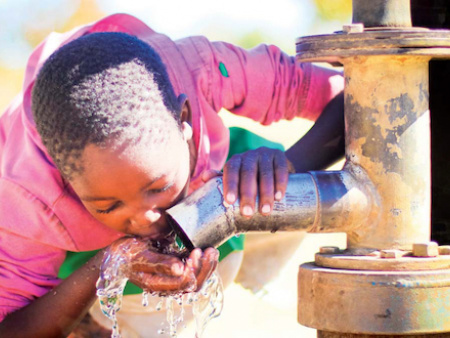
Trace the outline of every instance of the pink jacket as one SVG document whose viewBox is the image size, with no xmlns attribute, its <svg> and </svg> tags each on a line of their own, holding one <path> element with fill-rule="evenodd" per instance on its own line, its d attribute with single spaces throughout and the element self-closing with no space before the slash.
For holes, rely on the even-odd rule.
<svg viewBox="0 0 450 338">
<path fill-rule="evenodd" d="M 64 260 L 66 251 L 86 251 L 102 248 L 123 235 L 108 228 L 94 219 L 84 208 L 68 184 L 61 177 L 43 146 L 32 119 L 30 95 L 36 75 L 45 60 L 61 45 L 90 32 L 119 31 L 132 34 L 147 42 L 158 52 L 165 63 L 176 94 L 185 93 L 190 100 L 193 114 L 194 139 L 198 149 L 198 160 L 190 189 L 196 189 L 201 185 L 200 174 L 207 169 L 221 169 L 227 156 L 229 139 L 228 129 L 223 125 L 217 113 L 223 107 L 236 114 L 246 116 L 263 124 L 268 124 L 281 119 L 291 119 L 297 116 L 315 120 L 327 102 L 343 88 L 342 76 L 333 71 L 306 64 L 299 64 L 274 46 L 261 45 L 249 51 L 223 42 L 210 42 L 204 37 L 190 37 L 175 41 L 170 40 L 167 36 L 157 33 L 135 18 L 124 14 L 117 14 L 105 18 L 93 24 L 78 28 L 64 34 L 53 33 L 35 49 L 28 61 L 22 93 L 18 95 L 0 119 L 0 321 L 9 313 L 22 307 L 46 293 L 59 282 L 57 275 L 60 266 Z M 229 76 L 224 76 L 219 69 L 220 62 L 224 64 Z"/>
</svg>

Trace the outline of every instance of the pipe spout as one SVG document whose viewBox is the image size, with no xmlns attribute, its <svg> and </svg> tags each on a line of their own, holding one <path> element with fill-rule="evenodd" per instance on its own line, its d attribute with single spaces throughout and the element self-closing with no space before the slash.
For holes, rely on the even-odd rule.
<svg viewBox="0 0 450 338">
<path fill-rule="evenodd" d="M 257 212 L 250 218 L 244 217 L 240 214 L 239 201 L 229 206 L 224 200 L 222 178 L 218 177 L 211 180 L 178 204 L 166 211 L 171 225 L 188 250 L 195 248 L 217 247 L 231 236 L 247 232 L 307 231 L 322 232 L 328 232 L 343 231 L 347 228 L 360 226 L 363 219 L 366 219 L 370 211 L 369 197 L 358 188 L 358 183 L 352 174 L 344 170 L 333 172 L 315 172 L 290 175 L 285 197 L 280 201 L 275 201 L 272 214 L 265 216 Z M 355 213 L 362 216 L 355 217 Z M 355 191 L 361 192 L 355 195 Z"/>
</svg>

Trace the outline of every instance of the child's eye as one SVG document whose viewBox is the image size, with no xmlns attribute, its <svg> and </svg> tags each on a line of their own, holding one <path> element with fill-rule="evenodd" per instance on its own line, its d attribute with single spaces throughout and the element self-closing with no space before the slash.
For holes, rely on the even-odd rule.
<svg viewBox="0 0 450 338">
<path fill-rule="evenodd" d="M 118 203 L 113 204 L 111 207 L 110 207 L 107 209 L 96 209 L 96 212 L 102 214 L 107 214 L 113 211 L 118 208 Z"/>
<path fill-rule="evenodd" d="M 148 190 L 148 193 L 151 194 L 156 194 L 164 192 L 170 189 L 173 185 L 173 183 L 167 185 L 162 188 L 156 189 L 152 189 Z"/>
</svg>

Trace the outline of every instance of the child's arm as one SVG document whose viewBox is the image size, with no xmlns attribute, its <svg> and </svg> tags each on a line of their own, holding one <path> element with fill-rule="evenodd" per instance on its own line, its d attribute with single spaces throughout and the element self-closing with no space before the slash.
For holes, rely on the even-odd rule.
<svg viewBox="0 0 450 338">
<path fill-rule="evenodd" d="M 203 46 L 205 50 L 202 50 L 203 64 L 202 71 L 195 73 L 196 82 L 202 83 L 201 93 L 213 109 L 217 112 L 224 108 L 235 114 L 246 117 L 265 125 L 284 119 L 290 120 L 296 117 L 306 118 L 313 121 L 317 120 L 327 103 L 342 91 L 344 87 L 342 72 L 310 63 L 303 63 L 296 61 L 295 57 L 288 55 L 275 46 L 262 44 L 254 48 L 248 50 L 223 42 L 210 42 L 202 40 L 196 40 L 196 48 Z"/>
<path fill-rule="evenodd" d="M 286 151 L 286 155 L 295 168 L 295 172 L 304 172 L 312 170 L 321 170 L 325 169 L 344 156 L 345 143 L 344 132 L 345 128 L 344 123 L 344 103 L 343 94 L 338 94 L 333 100 L 329 102 L 316 122 L 313 126 L 299 141 Z"/>
<path fill-rule="evenodd" d="M 73 273 L 56 287 L 43 296 L 35 300 L 27 306 L 12 313 L 5 317 L 0 324 L 0 336 L 5 337 L 55 337 L 66 336 L 70 333 L 83 317 L 93 303 L 96 297 L 96 287 L 95 285 L 99 275 L 99 268 L 102 261 L 103 251 L 100 252 L 79 269 Z"/>
</svg>

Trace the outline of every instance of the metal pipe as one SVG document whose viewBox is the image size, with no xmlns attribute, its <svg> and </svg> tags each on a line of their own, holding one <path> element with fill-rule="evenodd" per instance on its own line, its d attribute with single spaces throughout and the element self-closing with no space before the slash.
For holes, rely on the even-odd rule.
<svg viewBox="0 0 450 338">
<path fill-rule="evenodd" d="M 302 267 L 302 274 L 298 281 L 299 295 L 302 299 L 302 306 L 298 307 L 298 317 L 310 327 L 314 327 L 321 331 L 329 331 L 337 333 L 335 338 L 343 338 L 350 334 L 383 334 L 388 336 L 404 334 L 403 337 L 416 334 L 423 334 L 433 332 L 448 332 L 450 328 L 450 322 L 447 318 L 450 282 L 448 269 L 441 270 L 403 271 L 388 271 L 384 270 L 376 271 L 341 269 L 331 269 L 318 266 L 313 263 L 304 263 Z"/>
<path fill-rule="evenodd" d="M 360 56 L 345 59 L 345 81 L 346 156 L 348 162 L 364 169 L 375 188 L 379 197 L 378 204 L 373 207 L 377 209 L 376 216 L 368 219 L 366 226 L 348 234 L 348 248 L 402 249 L 411 250 L 412 243 L 430 241 L 431 188 L 430 147 L 430 127 L 428 102 L 428 65 L 429 57 L 419 56 L 385 55 L 387 56 Z"/>
<path fill-rule="evenodd" d="M 250 218 L 244 217 L 240 214 L 239 201 L 232 205 L 227 205 L 224 201 L 223 195 L 222 178 L 218 177 L 208 182 L 180 203 L 166 211 L 172 226 L 186 247 L 191 250 L 195 247 L 205 248 L 211 246 L 216 247 L 232 236 L 251 231 L 265 232 L 288 231 L 297 231 L 328 232 L 344 231 L 361 227 L 371 211 L 372 200 L 370 184 L 359 184 L 368 180 L 357 180 L 355 175 L 364 176 L 363 170 L 343 171 L 331 172 L 314 172 L 302 174 L 291 174 L 285 196 L 281 201 L 275 201 L 272 213 L 266 217 L 258 212 Z"/>
<path fill-rule="evenodd" d="M 196 247 L 204 248 L 212 246 L 216 247 L 232 236 L 243 232 L 252 231 L 306 230 L 313 224 L 316 216 L 317 203 L 316 188 L 311 175 L 307 174 L 291 175 L 284 200 L 274 203 L 273 211 L 270 216 L 266 217 L 257 212 L 252 218 L 245 218 L 240 213 L 239 200 L 233 205 L 229 205 L 224 201 L 223 192 L 222 178 L 218 177 L 211 180 L 180 203 L 165 211 L 170 217 L 173 228 L 188 249 Z M 303 215 L 302 219 L 297 216 L 299 212 Z"/>
<path fill-rule="evenodd" d="M 378 204 L 379 197 L 371 181 L 370 182 L 366 173 L 360 166 L 347 162 L 342 171 L 316 171 L 308 172 L 313 176 L 316 187 L 318 202 L 315 222 L 308 230 L 308 232 L 319 233 L 341 232 L 354 233 L 367 226 L 367 220 L 374 212 L 374 205 Z M 296 218 L 303 218 L 302 214 L 298 213 Z"/>
<path fill-rule="evenodd" d="M 410 0 L 353 0 L 353 14 L 352 23 L 363 23 L 365 27 L 412 27 L 411 18 Z"/>
<path fill-rule="evenodd" d="M 444 247 L 438 247 L 437 243 L 430 242 L 431 171 L 428 78 L 429 60 L 433 58 L 448 58 L 450 54 L 450 31 L 410 27 L 410 20 L 403 15 L 410 12 L 410 0 L 353 0 L 353 24 L 344 26 L 343 31 L 335 34 L 301 38 L 297 40 L 298 61 L 324 61 L 342 64 L 344 68 L 345 82 L 346 166 L 362 169 L 376 192 L 372 196 L 373 206 L 364 226 L 347 230 L 347 249 L 325 247 L 316 254 L 314 263 L 301 264 L 299 271 L 298 311 L 300 324 L 318 329 L 318 337 L 378 337 L 396 335 L 416 337 L 440 336 L 449 331 L 450 257 Z"/>
</svg>

